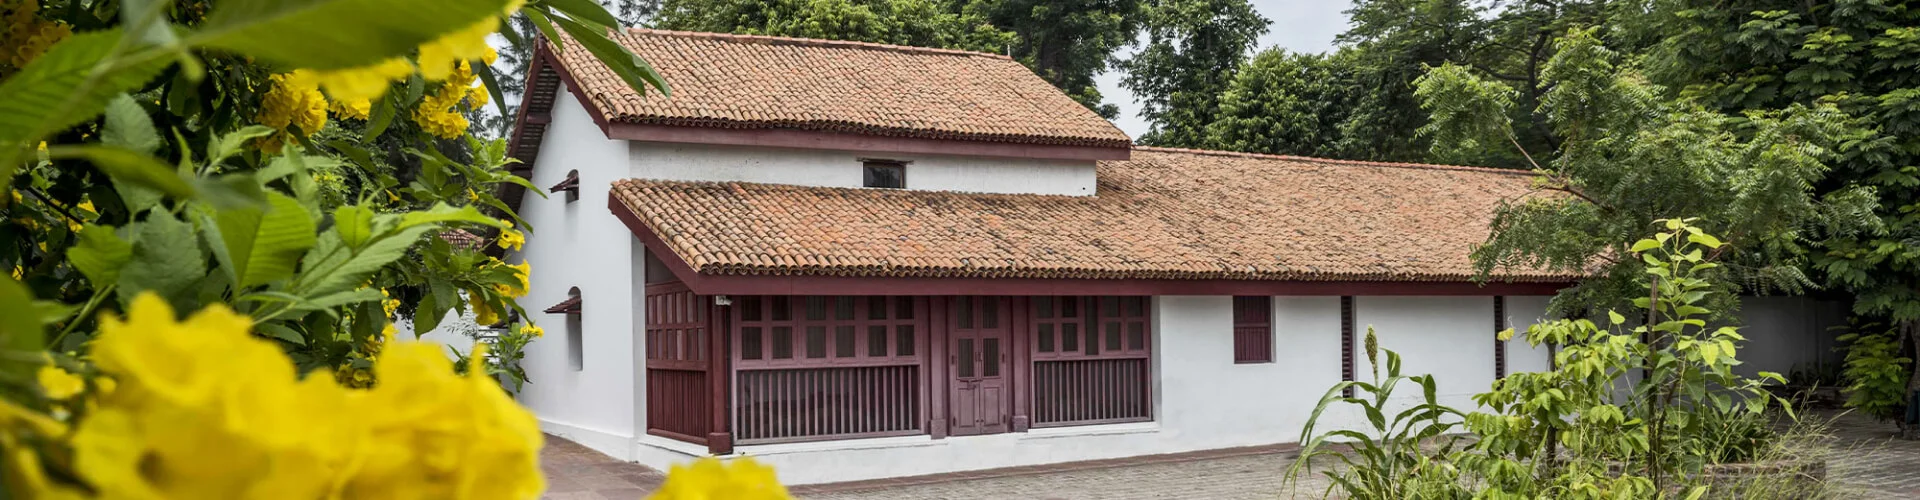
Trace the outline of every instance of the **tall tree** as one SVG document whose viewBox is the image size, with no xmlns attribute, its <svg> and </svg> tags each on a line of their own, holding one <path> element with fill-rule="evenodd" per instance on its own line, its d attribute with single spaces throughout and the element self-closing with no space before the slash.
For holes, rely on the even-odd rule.
<svg viewBox="0 0 1920 500">
<path fill-rule="evenodd" d="M 1352 52 L 1342 52 L 1331 55 L 1290 53 L 1280 49 L 1267 49 L 1258 54 L 1240 70 L 1220 99 L 1219 112 L 1207 130 L 1206 147 L 1246 152 L 1344 158 L 1352 155 L 1342 149 L 1341 125 L 1353 114 L 1360 93 L 1355 79 Z"/>
<path fill-rule="evenodd" d="M 1596 276 L 1561 294 L 1554 306 L 1562 312 L 1613 308 L 1645 292 L 1632 285 L 1643 272 L 1631 245 L 1658 232 L 1648 221 L 1689 217 L 1707 233 L 1725 236 L 1727 245 L 1712 256 L 1751 292 L 1769 288 L 1795 290 L 1810 284 L 1799 269 L 1805 244 L 1816 234 L 1845 232 L 1871 226 L 1872 196 L 1857 189 L 1819 197 L 1810 189 L 1841 156 L 1834 148 L 1859 137 L 1834 106 L 1794 106 L 1737 118 L 1661 98 L 1662 89 L 1650 84 L 1601 42 L 1593 30 L 1575 29 L 1555 44 L 1555 53 L 1541 71 L 1548 90 L 1539 97 L 1548 133 L 1563 139 L 1558 154 L 1548 158 L 1517 145 L 1515 129 L 1531 125 L 1511 119 L 1520 91 L 1458 65 L 1440 65 L 1418 81 L 1416 94 L 1433 118 L 1421 131 L 1433 138 L 1435 155 L 1446 158 L 1504 146 L 1536 159 L 1545 195 L 1503 203 L 1495 211 L 1490 239 L 1471 254 L 1482 275 L 1496 268 L 1551 269 L 1594 272 Z"/>
<path fill-rule="evenodd" d="M 1143 14 L 1139 0 L 973 0 L 965 10 L 984 13 L 995 25 L 1013 31 L 1017 37 L 1010 52 L 1045 79 L 1091 109 L 1110 119 L 1118 115 L 1118 107 L 1104 101 L 1094 82 L 1095 77 L 1109 69 L 1119 48 L 1132 44 Z"/>
<path fill-rule="evenodd" d="M 1878 210 L 1871 214 L 1880 224 L 1876 231 L 1821 233 L 1811 260 L 1828 285 L 1855 293 L 1854 313 L 1893 322 L 1912 352 L 1920 352 L 1920 166 L 1920 66 L 1920 7 L 1906 2 L 1770 0 L 1679 0 L 1658 11 L 1662 32 L 1670 34 L 1648 58 L 1656 79 L 1673 87 L 1676 95 L 1726 113 L 1740 115 L 1822 103 L 1831 104 L 1853 116 L 1866 132 L 1843 146 L 1833 172 L 1816 186 L 1825 197 L 1867 191 L 1878 201 Z M 1907 392 L 1920 391 L 1920 370 L 1912 370 L 1907 377 Z"/>
<path fill-rule="evenodd" d="M 653 24 L 664 29 L 768 35 L 857 41 L 903 45 L 960 49 L 1000 53 L 1014 40 L 1012 34 L 995 27 L 979 13 L 967 12 L 952 3 L 938 0 L 665 0 Z"/>
<path fill-rule="evenodd" d="M 1246 0 L 1154 0 L 1147 5 L 1145 23 L 1148 43 L 1140 52 L 1118 65 L 1127 73 L 1121 85 L 1133 92 L 1142 106 L 1141 115 L 1154 127 L 1139 141 L 1146 144 L 1180 147 L 1199 147 L 1205 144 L 1208 126 L 1218 114 L 1219 98 L 1259 37 L 1268 30 L 1269 20 L 1258 14 Z"/>
<path fill-rule="evenodd" d="M 513 117 L 524 89 L 526 73 L 531 61 L 532 45 L 523 43 L 516 47 L 509 43 L 499 47 L 499 57 L 492 66 L 496 77 L 492 85 L 497 85 L 503 96 L 502 105 L 508 110 L 504 116 L 493 106 L 481 106 L 468 110 L 466 114 L 473 127 L 473 133 L 485 137 L 504 137 L 511 132 Z M 625 27 L 640 25 L 657 13 L 661 6 L 661 0 L 597 0 Z M 509 31 L 519 40 L 533 40 L 537 32 L 525 14 L 515 13 L 502 28 L 503 34 Z"/>
</svg>

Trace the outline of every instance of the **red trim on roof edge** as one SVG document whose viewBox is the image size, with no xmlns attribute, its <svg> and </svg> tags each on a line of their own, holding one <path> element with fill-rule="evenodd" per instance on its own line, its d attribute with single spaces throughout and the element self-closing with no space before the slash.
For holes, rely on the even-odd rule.
<svg viewBox="0 0 1920 500">
<path fill-rule="evenodd" d="M 677 254 L 613 193 L 608 194 L 609 209 L 674 276 L 700 295 L 1205 295 L 1346 296 L 1452 296 L 1551 295 L 1574 283 L 1501 283 L 1370 281 L 1282 281 L 1232 280 L 975 278 L 912 278 L 769 275 L 707 275 L 698 273 Z"/>
<path fill-rule="evenodd" d="M 624 123 L 613 123 L 608 138 L 638 141 L 816 149 L 885 153 L 938 154 L 997 157 L 1095 161 L 1100 160 L 1125 160 L 1130 159 L 1131 147 L 1113 147 L 1056 145 L 968 140 L 951 140 L 782 129 L 739 129 Z M 596 113 L 596 122 L 605 125 Z"/>
</svg>

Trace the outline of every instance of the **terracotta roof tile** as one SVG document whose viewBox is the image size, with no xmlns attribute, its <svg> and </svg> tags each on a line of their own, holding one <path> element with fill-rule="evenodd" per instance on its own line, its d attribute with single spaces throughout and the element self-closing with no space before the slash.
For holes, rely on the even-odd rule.
<svg viewBox="0 0 1920 500">
<path fill-rule="evenodd" d="M 1432 281 L 1463 281 L 1473 274 L 1467 253 L 1486 238 L 1492 211 L 1500 200 L 1534 196 L 1528 173 L 1484 168 L 1360 162 L 1136 147 L 1131 160 L 1100 163 L 1098 196 L 1079 197 L 811 187 L 742 183 L 677 182 L 631 179 L 615 182 L 614 195 L 698 273 L 726 275 L 751 274 L 844 276 Z M 1577 276 L 1554 272 L 1512 272 L 1496 278 L 1525 282 L 1561 282 Z"/>
<path fill-rule="evenodd" d="M 727 128 L 778 128 L 904 137 L 1125 148 L 1131 142 L 1124 132 L 1057 90 L 1015 60 L 994 54 L 864 43 L 741 35 L 633 29 L 615 35 L 616 40 L 649 62 L 671 85 L 673 96 L 635 92 L 585 50 L 568 42 L 568 50 L 556 50 L 561 64 L 584 89 L 595 107 L 611 122 Z"/>
</svg>

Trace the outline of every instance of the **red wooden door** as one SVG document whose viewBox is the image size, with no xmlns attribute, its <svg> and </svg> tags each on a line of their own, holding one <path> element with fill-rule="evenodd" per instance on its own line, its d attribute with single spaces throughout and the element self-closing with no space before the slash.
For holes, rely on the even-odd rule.
<svg viewBox="0 0 1920 500">
<path fill-rule="evenodd" d="M 970 435 L 1008 432 L 1010 398 L 1008 385 L 1010 332 L 1008 299 L 1003 297 L 954 297 L 950 302 L 948 349 L 951 379 L 949 385 L 952 417 L 950 421 L 950 435 Z"/>
</svg>

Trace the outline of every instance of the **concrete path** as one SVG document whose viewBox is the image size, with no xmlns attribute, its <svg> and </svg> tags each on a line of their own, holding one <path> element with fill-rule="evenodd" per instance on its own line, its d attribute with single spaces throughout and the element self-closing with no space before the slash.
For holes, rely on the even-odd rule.
<svg viewBox="0 0 1920 500">
<path fill-rule="evenodd" d="M 1319 498 L 1327 483 L 1317 475 L 1296 486 L 1282 484 L 1295 455 L 1289 448 L 1277 447 L 1018 468 L 869 482 L 794 487 L 797 497 L 819 500 L 959 500 L 984 499 L 1094 500 L 1117 499 L 1242 499 Z M 1845 414 L 1833 422 L 1835 454 L 1829 460 L 1831 479 L 1863 499 L 1920 499 L 1920 441 L 1890 440 L 1892 426 Z M 551 435 L 542 457 L 550 488 L 545 498 L 557 500 L 640 499 L 660 484 L 663 474 L 635 464 L 620 462 Z"/>
</svg>

